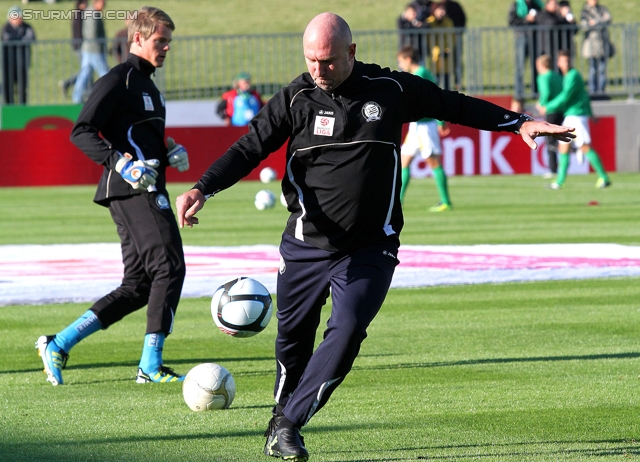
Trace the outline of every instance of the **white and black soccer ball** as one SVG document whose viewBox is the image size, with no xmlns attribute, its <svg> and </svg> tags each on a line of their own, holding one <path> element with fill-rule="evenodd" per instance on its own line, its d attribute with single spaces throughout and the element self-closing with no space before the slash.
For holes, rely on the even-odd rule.
<svg viewBox="0 0 640 462">
<path fill-rule="evenodd" d="M 275 205 L 276 199 L 274 194 L 268 190 L 260 190 L 255 197 L 254 203 L 255 207 L 259 210 L 272 209 Z"/>
<path fill-rule="evenodd" d="M 269 183 L 276 180 L 277 178 L 277 173 L 273 168 L 269 167 L 264 167 L 261 171 L 259 176 L 262 183 Z"/>
<path fill-rule="evenodd" d="M 236 391 L 236 387 L 234 379 L 230 372 L 224 367 L 214 363 L 204 363 L 196 366 L 189 371 L 185 377 L 182 387 L 183 396 L 186 403 L 190 409 L 196 412 L 211 410 L 225 409 L 229 408 L 234 399 Z"/>
<path fill-rule="evenodd" d="M 271 318 L 273 308 L 271 295 L 266 287 L 254 279 L 246 277 L 240 277 L 228 281 L 217 289 L 212 298 L 211 305 L 211 312 L 214 322 L 221 331 L 229 335 L 241 338 L 254 336 L 266 328 Z"/>
</svg>

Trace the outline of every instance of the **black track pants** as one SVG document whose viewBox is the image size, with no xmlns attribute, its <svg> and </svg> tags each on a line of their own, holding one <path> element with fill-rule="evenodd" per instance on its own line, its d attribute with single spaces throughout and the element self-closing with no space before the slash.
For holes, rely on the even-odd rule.
<svg viewBox="0 0 640 462">
<path fill-rule="evenodd" d="M 110 212 L 120 238 L 124 268 L 124 275 L 121 286 L 96 302 L 91 308 L 105 328 L 133 312 L 148 304 L 146 333 L 163 332 L 167 335 L 171 333 L 185 275 L 185 264 L 181 238 L 174 214 L 169 205 L 168 198 L 161 193 L 145 193 L 111 201 L 109 205 Z"/>
<path fill-rule="evenodd" d="M 276 344 L 277 373 L 275 387 L 275 396 L 277 403 L 284 407 L 284 415 L 295 424 L 302 426 L 326 403 L 332 393 L 349 372 L 358 353 L 362 342 L 367 336 L 366 329 L 378 312 L 386 296 L 397 262 L 398 243 L 393 239 L 367 246 L 351 252 L 330 252 L 316 248 L 285 234 L 280 247 L 282 260 L 277 284 L 278 332 Z M 330 293 L 332 298 L 332 309 L 323 340 L 314 353 L 313 348 L 322 308 Z"/>
</svg>

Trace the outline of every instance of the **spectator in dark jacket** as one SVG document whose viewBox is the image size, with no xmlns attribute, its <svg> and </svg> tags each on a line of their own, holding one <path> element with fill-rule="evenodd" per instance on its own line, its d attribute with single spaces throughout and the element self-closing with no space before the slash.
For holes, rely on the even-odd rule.
<svg viewBox="0 0 640 462">
<path fill-rule="evenodd" d="M 466 23 L 467 19 L 464 10 L 460 4 L 454 0 L 441 0 L 440 2 L 443 6 L 445 10 L 447 16 L 453 21 L 454 27 L 458 28 L 462 28 L 466 27 Z"/>
<path fill-rule="evenodd" d="M 428 9 L 418 2 L 411 2 L 405 6 L 404 10 L 397 21 L 397 26 L 399 33 L 399 49 L 408 44 L 419 53 L 421 65 L 429 54 L 426 40 L 426 30 L 428 26 L 425 21 L 427 17 L 431 14 L 430 8 Z M 426 16 L 420 16 L 426 12 Z"/>
<path fill-rule="evenodd" d="M 5 104 L 26 104 L 27 100 L 28 80 L 28 70 L 31 59 L 31 43 L 36 39 L 34 29 L 23 21 L 22 10 L 16 6 L 9 8 L 8 21 L 1 29 L 2 53 L 2 73 L 3 95 Z M 15 95 L 17 91 L 17 102 Z"/>
<path fill-rule="evenodd" d="M 566 50 L 573 50 L 573 36 L 576 32 L 571 33 L 571 26 L 575 26 L 575 19 L 571 13 L 564 8 L 565 16 L 562 15 L 560 5 L 558 0 L 546 0 L 545 8 L 537 14 L 535 23 L 540 27 L 538 31 L 538 51 L 540 55 L 547 54 L 551 57 L 551 62 L 555 64 L 557 52 L 561 49 Z"/>
<path fill-rule="evenodd" d="M 467 19 L 464 10 L 460 4 L 454 0 L 441 0 L 440 2 L 443 6 L 447 17 L 451 19 L 455 28 L 465 28 Z M 463 35 L 464 31 L 457 31 L 455 35 L 455 45 L 453 48 L 454 70 L 455 74 L 454 75 L 456 88 L 459 89 L 462 81 L 462 59 Z"/>
<path fill-rule="evenodd" d="M 534 62 L 535 58 L 538 54 L 537 47 L 537 35 L 535 31 L 535 23 L 537 14 L 544 8 L 541 0 L 515 0 L 511 6 L 508 15 L 508 21 L 509 25 L 515 28 L 516 40 L 516 58 L 514 91 L 516 100 L 520 101 L 524 99 L 525 91 L 525 86 L 524 77 L 526 64 L 529 60 L 532 73 L 531 83 L 534 93 L 537 93 L 536 84 L 536 80 L 537 74 Z"/>
</svg>

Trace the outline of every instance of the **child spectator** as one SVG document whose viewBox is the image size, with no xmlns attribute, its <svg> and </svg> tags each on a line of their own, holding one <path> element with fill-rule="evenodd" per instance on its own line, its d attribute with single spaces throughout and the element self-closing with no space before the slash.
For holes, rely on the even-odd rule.
<svg viewBox="0 0 640 462">
<path fill-rule="evenodd" d="M 256 90 L 252 88 L 250 74 L 243 72 L 236 77 L 233 83 L 233 88 L 222 95 L 222 99 L 217 108 L 217 113 L 224 121 L 227 126 L 231 125 L 236 126 L 246 126 L 250 121 L 264 105 L 261 96 Z"/>
</svg>

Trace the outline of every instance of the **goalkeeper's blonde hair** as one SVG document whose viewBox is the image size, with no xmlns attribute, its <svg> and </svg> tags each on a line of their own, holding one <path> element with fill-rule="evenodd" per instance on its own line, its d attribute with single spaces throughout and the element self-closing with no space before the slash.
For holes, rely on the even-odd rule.
<svg viewBox="0 0 640 462">
<path fill-rule="evenodd" d="M 169 15 L 162 10 L 156 7 L 144 6 L 137 11 L 136 11 L 128 26 L 128 45 L 132 44 L 134 33 L 139 32 L 142 38 L 147 39 L 157 30 L 159 24 L 161 24 L 173 31 L 175 30 L 175 25 Z"/>
</svg>

